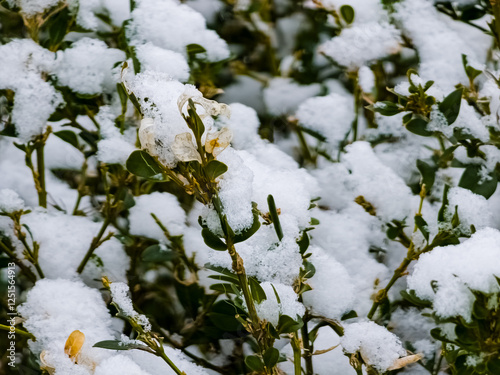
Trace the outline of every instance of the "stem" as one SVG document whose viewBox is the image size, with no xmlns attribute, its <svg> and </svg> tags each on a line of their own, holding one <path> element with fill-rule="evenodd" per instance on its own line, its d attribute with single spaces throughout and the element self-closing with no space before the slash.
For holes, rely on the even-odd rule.
<svg viewBox="0 0 500 375">
<path fill-rule="evenodd" d="M 374 302 L 367 316 L 368 319 L 372 319 L 377 309 L 381 303 L 387 296 L 387 294 L 390 289 L 395 283 L 403 274 L 413 259 L 406 257 L 395 271 L 392 277 L 384 289 L 380 290 L 377 294 Z"/>
<path fill-rule="evenodd" d="M 498 47 L 500 48 L 500 1 L 498 0 L 490 0 L 490 2 L 492 6 L 493 13 L 495 20 L 494 19 L 495 29 L 495 39 Z"/>
<path fill-rule="evenodd" d="M 301 329 L 302 342 L 304 350 L 304 352 L 303 356 L 305 361 L 306 369 L 306 375 L 313 375 L 314 373 L 313 369 L 312 352 L 312 348 L 309 341 L 309 335 L 307 323 L 307 311 L 306 314 L 304 318 L 304 323 Z"/>
<path fill-rule="evenodd" d="M 16 327 L 15 329 L 15 333 L 33 340 L 35 340 L 35 336 L 28 332 L 20 329 Z M 0 330 L 9 331 L 10 333 L 11 327 L 11 326 L 0 324 Z"/>
<path fill-rule="evenodd" d="M 157 355 L 163 359 L 172 369 L 176 374 L 181 375 L 186 375 L 185 372 L 182 371 L 177 368 L 177 367 L 164 352 L 163 348 L 157 352 Z"/>
<path fill-rule="evenodd" d="M 101 239 L 105 232 L 111 221 L 108 217 L 106 217 L 101 227 L 99 232 L 96 237 L 94 237 L 88 250 L 80 264 L 78 268 L 77 267 L 77 271 L 80 275 L 82 273 L 85 266 L 89 260 L 95 250 L 99 247 L 101 243 Z"/>
<path fill-rule="evenodd" d="M 242 290 L 244 297 L 248 310 L 252 323 L 255 329 L 259 330 L 260 326 L 260 321 L 256 311 L 255 305 L 250 291 L 248 281 L 242 259 L 236 251 L 234 245 L 228 238 L 228 251 L 231 257 L 232 261 L 232 268 L 236 273 L 238 277 L 240 286 Z"/>
<path fill-rule="evenodd" d="M 78 193 L 77 199 L 73 210 L 72 215 L 76 215 L 78 213 L 78 209 L 82 199 L 85 193 L 84 191 L 86 180 L 87 161 L 85 160 L 82 167 L 82 176 L 77 189 Z"/>
<path fill-rule="evenodd" d="M 43 272 L 41 268 L 38 263 L 38 257 L 36 253 L 31 248 L 27 242 L 25 233 L 22 232 L 20 228 L 20 224 L 16 222 L 14 226 L 19 228 L 16 232 L 17 237 L 23 245 L 26 251 L 31 259 L 34 266 L 38 273 L 40 278 L 44 278 L 45 277 Z"/>
<path fill-rule="evenodd" d="M 301 375 L 302 371 L 301 364 L 301 352 L 299 343 L 299 339 L 297 337 L 296 333 L 293 333 L 292 336 L 291 341 L 291 345 L 293 349 L 294 359 L 294 375 Z"/>
<path fill-rule="evenodd" d="M 377 294 L 370 310 L 367 316 L 368 319 L 372 319 L 375 313 L 379 306 L 382 302 L 387 296 L 388 292 L 391 288 L 396 282 L 406 271 L 411 262 L 419 257 L 420 254 L 427 251 L 431 248 L 431 245 L 427 245 L 425 249 L 419 252 L 415 252 L 415 246 L 412 237 L 410 244 L 408 248 L 407 254 L 399 266 L 394 272 L 392 277 L 388 283 L 385 288 L 381 289 Z M 421 217 L 421 213 L 426 192 L 425 185 L 423 183 L 420 195 L 420 201 L 418 211 L 416 215 Z M 418 229 L 417 225 L 415 222 L 413 233 L 415 233 Z"/>
<path fill-rule="evenodd" d="M 44 154 L 44 150 L 45 142 L 43 141 L 38 144 L 36 148 L 37 165 L 38 179 L 40 190 L 38 191 L 39 205 L 45 208 L 47 207 L 47 195 L 45 181 L 45 175 Z"/>
<path fill-rule="evenodd" d="M 36 275 L 32 272 L 30 268 L 23 264 L 22 261 L 17 258 L 14 252 L 10 249 L 0 240 L 0 246 L 2 249 L 12 260 L 21 270 L 25 272 L 27 277 L 34 283 L 37 281 Z"/>
<path fill-rule="evenodd" d="M 315 161 L 312 156 L 302 130 L 297 126 L 295 128 L 299 142 L 301 146 L 304 155 L 303 156 L 305 160 L 310 162 L 315 165 Z"/>
<path fill-rule="evenodd" d="M 358 131 L 358 120 L 359 116 L 360 98 L 361 91 L 359 87 L 358 80 L 358 73 L 356 73 L 356 75 L 353 80 L 354 84 L 354 109 L 355 115 L 354 119 L 352 123 L 353 135 L 353 142 L 357 141 Z"/>
</svg>

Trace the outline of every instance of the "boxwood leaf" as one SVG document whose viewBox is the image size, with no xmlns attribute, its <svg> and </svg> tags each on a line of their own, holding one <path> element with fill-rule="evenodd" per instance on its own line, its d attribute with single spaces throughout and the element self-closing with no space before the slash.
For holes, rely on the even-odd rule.
<svg viewBox="0 0 500 375">
<path fill-rule="evenodd" d="M 446 118 L 449 125 L 453 124 L 458 116 L 460 109 L 463 89 L 461 88 L 456 90 L 451 93 L 445 98 L 443 100 L 439 105 L 439 109 L 443 114 Z"/>
<path fill-rule="evenodd" d="M 273 347 L 269 347 L 264 353 L 263 358 L 265 366 L 269 369 L 274 367 L 278 362 L 280 353 L 279 354 L 279 350 Z"/>
<path fill-rule="evenodd" d="M 217 236 L 213 233 L 207 228 L 203 228 L 201 233 L 203 238 L 206 245 L 215 250 L 217 250 L 222 251 L 227 250 L 227 245 Z"/>
<path fill-rule="evenodd" d="M 127 161 L 126 166 L 127 170 L 132 173 L 140 177 L 151 179 L 160 179 L 163 177 L 161 168 L 155 159 L 145 151 L 141 150 L 137 150 L 132 152 Z"/>
<path fill-rule="evenodd" d="M 260 358 L 261 357 L 259 357 L 255 355 L 250 355 L 252 356 L 247 356 L 245 359 L 245 363 L 248 368 L 254 372 L 261 373 L 264 371 L 264 364 Z"/>
<path fill-rule="evenodd" d="M 351 24 L 354 21 L 355 13 L 354 9 L 350 6 L 348 5 L 344 5 L 340 7 L 340 14 L 341 14 L 343 19 L 345 20 L 347 24 Z"/>
<path fill-rule="evenodd" d="M 212 180 L 214 180 L 221 175 L 225 173 L 228 169 L 227 165 L 217 160 L 212 160 L 206 165 L 205 170 L 207 177 L 211 179 Z"/>
</svg>

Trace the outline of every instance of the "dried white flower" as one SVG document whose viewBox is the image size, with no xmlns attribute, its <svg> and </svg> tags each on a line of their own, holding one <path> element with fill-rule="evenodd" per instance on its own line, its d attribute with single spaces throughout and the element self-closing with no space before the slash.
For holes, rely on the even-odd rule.
<svg viewBox="0 0 500 375">
<path fill-rule="evenodd" d="M 230 108 L 228 105 L 211 100 L 205 98 L 200 96 L 192 96 L 189 92 L 185 92 L 178 98 L 178 103 L 179 111 L 182 113 L 185 106 L 187 102 L 191 99 L 195 104 L 199 104 L 204 109 L 205 113 L 199 114 L 200 118 L 202 119 L 208 116 L 214 116 L 223 115 L 229 118 L 230 116 Z"/>
<path fill-rule="evenodd" d="M 232 132 L 229 128 L 225 127 L 219 131 L 208 133 L 206 137 L 205 146 L 205 152 L 210 153 L 216 158 L 224 149 L 228 147 L 231 141 L 233 136 Z"/>
<path fill-rule="evenodd" d="M 155 156 L 157 155 L 155 145 L 155 128 L 154 119 L 150 118 L 144 118 L 141 122 L 138 134 L 139 138 L 142 148 L 147 150 L 151 155 Z"/>
<path fill-rule="evenodd" d="M 200 164 L 202 162 L 201 157 L 193 143 L 192 137 L 191 133 L 186 132 L 176 135 L 174 142 L 172 145 L 172 150 L 176 158 L 181 161 L 185 162 L 197 160 Z"/>
</svg>

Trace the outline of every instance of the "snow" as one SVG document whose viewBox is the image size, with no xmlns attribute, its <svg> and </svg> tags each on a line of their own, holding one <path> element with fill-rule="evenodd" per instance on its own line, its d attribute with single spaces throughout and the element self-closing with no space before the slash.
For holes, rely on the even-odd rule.
<svg viewBox="0 0 500 375">
<path fill-rule="evenodd" d="M 379 371 L 384 372 L 388 370 L 398 358 L 406 355 L 406 351 L 402 346 L 400 340 L 393 334 L 384 327 L 370 321 L 354 323 L 345 326 L 344 334 L 341 338 L 341 345 L 346 353 L 354 353 L 359 351 L 363 359 L 367 364 L 372 366 Z"/>
<path fill-rule="evenodd" d="M 340 35 L 321 45 L 319 50 L 340 65 L 352 69 L 359 68 L 368 63 L 398 52 L 400 48 L 401 39 L 400 32 L 392 25 L 386 22 L 370 22 L 359 25 L 355 25 L 350 28 L 343 29 Z"/>
<path fill-rule="evenodd" d="M 430 1 L 424 0 L 406 0 L 394 5 L 396 10 L 394 17 L 401 25 L 405 35 L 409 37 L 418 52 L 420 60 L 419 73 L 424 80 L 433 80 L 445 90 L 453 90 L 455 85 L 460 82 L 469 84 L 462 65 L 462 54 L 467 55 L 471 60 L 484 61 L 486 57 L 484 53 L 488 48 L 490 41 L 483 32 L 470 27 L 457 29 L 456 23 L 444 15 L 440 14 Z"/>
<path fill-rule="evenodd" d="M 296 115 L 300 125 L 306 128 L 317 132 L 326 137 L 329 147 L 329 151 L 331 155 L 336 157 L 335 152 L 338 148 L 340 143 L 345 137 L 351 128 L 355 116 L 354 109 L 354 99 L 350 96 L 335 93 L 325 96 L 320 96 L 308 99 L 299 106 Z"/>
<path fill-rule="evenodd" d="M 21 223 L 28 226 L 36 242 L 40 245 L 39 254 L 39 263 L 46 277 L 52 279 L 62 278 L 71 279 L 76 276 L 76 270 L 89 248 L 93 237 L 98 233 L 102 223 L 95 223 L 85 217 L 67 215 L 60 212 L 45 212 L 41 210 L 37 210 L 22 216 Z M 122 244 L 115 238 L 111 238 L 96 249 L 95 257 L 91 259 L 85 268 L 83 275 L 86 280 L 100 279 L 104 274 L 113 280 L 122 281 L 126 279 L 125 274 L 128 267 L 129 260 L 123 249 Z M 22 247 L 19 243 L 17 247 L 21 254 Z M 58 228 L 57 232 L 53 232 L 53 228 Z"/>
<path fill-rule="evenodd" d="M 251 170 L 245 166 L 243 159 L 238 154 L 236 150 L 228 149 L 218 157 L 218 160 L 224 163 L 228 166 L 228 171 L 221 176 L 219 183 L 219 195 L 223 208 L 223 212 L 227 215 L 228 223 L 235 233 L 239 233 L 253 224 L 252 201 L 252 188 L 253 174 Z"/>
<path fill-rule="evenodd" d="M 111 92 L 115 90 L 118 82 L 112 75 L 112 69 L 117 62 L 124 61 L 126 57 L 124 52 L 118 49 L 110 48 L 101 40 L 89 38 L 83 38 L 72 44 L 70 48 L 57 53 L 58 66 L 55 72 L 59 84 L 68 87 L 76 93 L 94 95 L 103 92 Z"/>
<path fill-rule="evenodd" d="M 471 224 L 478 230 L 487 227 L 492 226 L 493 214 L 489 203 L 484 197 L 473 193 L 469 190 L 458 187 L 454 187 L 449 190 L 448 196 L 449 204 L 446 215 L 450 223 L 455 211 L 455 207 L 457 207 L 457 211 L 460 222 L 458 228 L 462 233 L 470 235 L 471 233 Z"/>
<path fill-rule="evenodd" d="M 477 231 L 471 238 L 458 245 L 435 248 L 432 252 L 424 254 L 421 256 L 408 280 L 408 289 L 414 289 L 418 297 L 432 301 L 435 312 L 442 317 L 448 317 L 461 316 L 469 322 L 471 318 L 472 304 L 475 298 L 471 291 L 479 291 L 487 294 L 499 292 L 499 286 L 494 276 L 500 274 L 499 263 L 491 260 L 497 259 L 500 254 L 500 232 L 492 228 L 486 228 Z M 431 281 L 435 281 L 437 285 L 437 290 L 435 293 L 431 285 Z"/>
<path fill-rule="evenodd" d="M 361 87 L 362 91 L 366 93 L 370 93 L 374 90 L 375 84 L 375 76 L 373 72 L 370 68 L 366 66 L 363 66 L 359 69 L 358 74 L 358 78 L 359 86 Z"/>
<path fill-rule="evenodd" d="M 98 142 L 98 148 L 97 159 L 104 163 L 125 165 L 126 162 L 131 153 L 136 149 L 134 145 L 136 137 L 136 128 L 128 128 L 123 134 L 120 133 L 120 129 L 116 128 L 114 120 L 116 116 L 111 112 L 111 108 L 107 106 L 102 106 L 96 117 L 96 120 L 100 126 L 99 131 L 102 139 Z"/>
<path fill-rule="evenodd" d="M 180 53 L 158 47 L 149 42 L 136 47 L 135 51 L 141 66 L 141 70 L 144 71 L 150 70 L 168 74 L 174 79 L 185 82 L 189 79 L 189 67 L 185 57 Z"/>
<path fill-rule="evenodd" d="M 43 73 L 50 73 L 56 68 L 55 54 L 41 47 L 30 40 L 15 39 L 9 43 L 0 46 L 0 64 L 2 68 L 0 72 L 0 89 L 6 89 L 13 90 L 15 94 L 14 105 L 12 112 L 12 120 L 15 125 L 18 136 L 21 142 L 26 142 L 43 132 L 49 117 L 63 102 L 62 96 L 52 85 L 42 78 Z"/>
<path fill-rule="evenodd" d="M 276 327 L 277 327 L 280 315 L 286 315 L 294 319 L 298 316 L 302 316 L 306 310 L 300 302 L 296 301 L 298 297 L 291 286 L 283 285 L 284 284 L 266 282 L 261 284 L 261 286 L 266 295 L 267 299 L 256 305 L 257 314 L 261 319 L 265 319 Z M 279 303 L 277 299 L 276 294 L 278 295 Z"/>
<path fill-rule="evenodd" d="M 5 214 L 10 214 L 18 211 L 22 211 L 24 208 L 24 202 L 14 190 L 10 189 L 0 189 L 0 212 L 7 213 Z"/>
<path fill-rule="evenodd" d="M 269 83 L 268 87 L 265 88 L 263 92 L 263 98 L 268 112 L 272 115 L 279 116 L 293 113 L 296 109 L 304 100 L 317 95 L 321 93 L 321 87 L 319 84 L 305 85 L 300 85 L 290 79 L 284 78 L 274 78 Z"/>
<path fill-rule="evenodd" d="M 308 250 L 313 254 L 310 259 L 316 270 L 315 275 L 307 282 L 313 289 L 303 294 L 304 304 L 320 315 L 331 319 L 340 320 L 342 316 L 353 308 L 355 296 L 355 289 L 351 279 L 345 267 L 333 258 L 328 256 L 321 248 L 313 247 Z M 335 288 L 330 287 L 335 284 Z"/>
<path fill-rule="evenodd" d="M 21 8 L 23 14 L 29 17 L 32 17 L 38 14 L 42 14 L 47 11 L 56 6 L 60 3 L 60 0 L 6 0 L 11 6 L 15 4 Z"/>
<path fill-rule="evenodd" d="M 479 116 L 475 111 L 473 107 L 469 105 L 465 99 L 462 99 L 459 115 L 454 123 L 450 125 L 448 123 L 445 116 L 440 112 L 437 105 L 433 105 L 430 117 L 431 121 L 428 123 L 427 128 L 430 131 L 439 131 L 449 138 L 454 136 L 454 131 L 459 130 L 465 135 L 472 136 L 473 138 L 477 138 L 486 143 L 489 139 L 489 132 Z"/>
<path fill-rule="evenodd" d="M 58 374 L 91 374 L 92 362 L 98 362 L 112 353 L 104 349 L 92 348 L 93 344 L 99 341 L 113 339 L 110 316 L 101 295 L 97 289 L 87 287 L 80 281 L 72 281 L 65 279 L 45 279 L 38 281 L 26 296 L 26 302 L 18 306 L 18 312 L 24 320 L 23 326 L 36 337 L 36 341 L 29 341 L 30 348 L 38 357 L 43 349 L 45 353 L 44 358 L 48 365 L 55 368 Z M 88 357 L 87 366 L 75 365 L 64 352 L 63 348 L 68 336 L 75 330 L 80 330 L 85 336 L 85 344 L 82 350 L 84 356 Z"/>
<path fill-rule="evenodd" d="M 363 196 L 367 202 L 371 203 L 375 209 L 376 213 L 383 221 L 388 222 L 392 221 L 393 219 L 402 220 L 412 214 L 412 210 L 416 210 L 418 205 L 409 188 L 391 169 L 382 164 L 373 151 L 368 143 L 364 142 L 356 142 L 346 147 L 347 153 L 344 157 L 347 166 L 351 171 L 354 181 L 354 190 L 355 194 Z"/>
<path fill-rule="evenodd" d="M 231 114 L 230 118 L 221 117 L 218 122 L 222 126 L 226 126 L 230 128 L 233 134 L 232 145 L 237 149 L 247 149 L 253 147 L 261 140 L 258 134 L 258 130 L 260 123 L 257 113 L 254 109 L 240 103 L 231 103 L 230 108 Z"/>
<path fill-rule="evenodd" d="M 171 236 L 179 236 L 183 234 L 185 229 L 186 214 L 180 206 L 176 197 L 168 193 L 153 192 L 153 193 L 139 196 L 134 198 L 135 204 L 130 210 L 129 218 L 130 234 L 143 236 L 160 240 L 166 240 L 165 235 L 160 227 L 155 221 L 151 215 L 153 213 L 167 229 Z"/>
<path fill-rule="evenodd" d="M 112 282 L 109 288 L 111 293 L 111 297 L 113 301 L 119 308 L 120 312 L 124 314 L 124 316 L 134 321 L 142 326 L 144 332 L 151 332 L 151 325 L 147 317 L 144 315 L 137 313 L 134 308 L 131 300 L 129 296 L 129 289 L 128 285 L 122 282 Z"/>
<path fill-rule="evenodd" d="M 130 358 L 123 355 L 117 355 L 103 361 L 95 370 L 94 375 L 149 375 L 149 373 L 144 371 L 132 360 Z"/>
<path fill-rule="evenodd" d="M 187 57 L 186 48 L 189 44 L 198 44 L 206 48 L 206 60 L 213 62 L 229 58 L 229 51 L 225 42 L 214 31 L 206 29 L 206 22 L 202 15 L 185 4 L 181 4 L 175 0 L 141 0 L 136 2 L 136 7 L 132 12 L 131 22 L 126 27 L 127 36 L 134 46 L 150 42 L 158 47 L 180 53 Z"/>
</svg>

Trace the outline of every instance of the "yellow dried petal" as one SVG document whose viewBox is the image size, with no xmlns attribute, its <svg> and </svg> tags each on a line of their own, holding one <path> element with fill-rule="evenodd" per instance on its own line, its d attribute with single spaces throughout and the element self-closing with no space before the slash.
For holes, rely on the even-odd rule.
<svg viewBox="0 0 500 375">
<path fill-rule="evenodd" d="M 65 344 L 64 351 L 72 360 L 76 361 L 77 357 L 80 352 L 85 341 L 85 336 L 80 330 L 74 330 L 69 336 Z"/>
<path fill-rule="evenodd" d="M 388 370 L 396 370 L 406 366 L 414 363 L 422 359 L 424 355 L 420 354 L 413 354 L 415 355 L 411 355 L 401 358 L 397 359 L 393 364 Z"/>
</svg>

